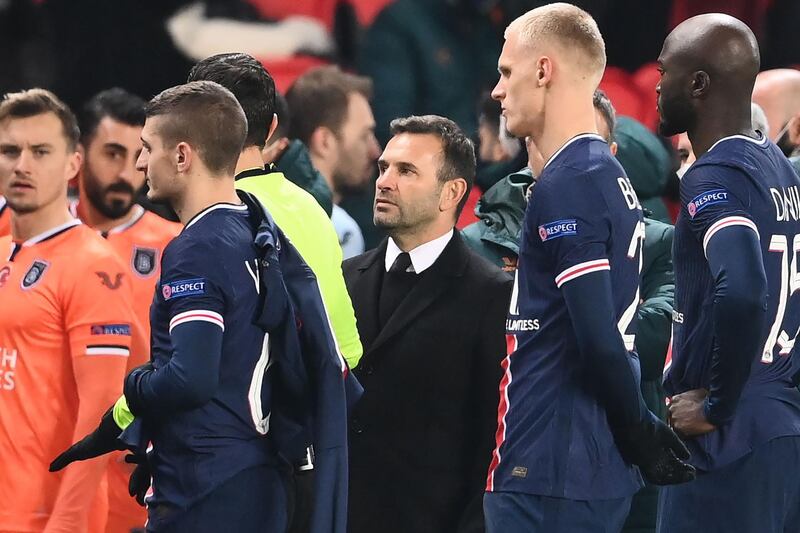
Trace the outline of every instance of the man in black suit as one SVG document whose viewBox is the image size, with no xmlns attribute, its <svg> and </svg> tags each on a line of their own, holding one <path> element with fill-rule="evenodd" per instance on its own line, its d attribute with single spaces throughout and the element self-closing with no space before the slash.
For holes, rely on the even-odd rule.
<svg viewBox="0 0 800 533">
<path fill-rule="evenodd" d="M 366 390 L 350 420 L 350 533 L 415 533 L 482 532 L 484 528 L 481 501 L 495 435 L 501 360 L 505 354 L 505 320 L 510 299 L 511 278 L 469 249 L 454 226 L 475 177 L 474 145 L 452 121 L 435 115 L 395 119 L 391 124 L 392 137 L 378 162 L 380 175 L 376 183 L 374 222 L 390 235 L 378 248 L 344 262 L 343 271 L 353 303 L 365 353 L 354 372 Z"/>
</svg>

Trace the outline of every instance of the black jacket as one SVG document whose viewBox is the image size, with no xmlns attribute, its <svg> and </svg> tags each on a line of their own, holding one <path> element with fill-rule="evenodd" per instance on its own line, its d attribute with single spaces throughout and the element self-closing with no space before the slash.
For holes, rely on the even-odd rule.
<svg viewBox="0 0 800 533">
<path fill-rule="evenodd" d="M 350 508 L 347 529 L 352 533 L 438 533 L 483 531 L 482 497 L 495 434 L 501 361 L 505 355 L 505 322 L 512 283 L 510 277 L 471 251 L 457 232 L 434 264 L 427 270 L 381 330 L 377 321 L 378 300 L 385 267 L 386 240 L 376 249 L 344 262 L 343 273 L 352 299 L 365 354 L 354 371 L 365 390 L 350 419 Z"/>
</svg>

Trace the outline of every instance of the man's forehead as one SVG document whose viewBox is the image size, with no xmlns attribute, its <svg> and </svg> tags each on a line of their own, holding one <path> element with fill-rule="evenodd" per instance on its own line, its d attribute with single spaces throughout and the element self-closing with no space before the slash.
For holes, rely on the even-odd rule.
<svg viewBox="0 0 800 533">
<path fill-rule="evenodd" d="M 63 133 L 63 128 L 58 117 L 51 113 L 45 113 L 26 117 L 9 117 L 0 122 L 0 137 L 7 142 L 36 145 L 37 144 L 56 144 L 60 142 L 66 142 Z"/>
</svg>

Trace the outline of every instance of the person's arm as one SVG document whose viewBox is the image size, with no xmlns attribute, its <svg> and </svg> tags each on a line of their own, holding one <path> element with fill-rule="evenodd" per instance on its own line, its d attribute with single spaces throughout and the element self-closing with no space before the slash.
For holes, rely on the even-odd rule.
<svg viewBox="0 0 800 533">
<path fill-rule="evenodd" d="M 733 417 L 744 386 L 749 376 L 754 360 L 759 356 L 761 335 L 766 315 L 767 283 L 758 235 L 755 228 L 744 223 L 725 227 L 714 233 L 707 242 L 706 252 L 715 287 L 712 315 L 715 343 L 715 349 L 712 357 L 709 389 L 706 397 L 705 391 L 691 391 L 673 397 L 670 407 L 674 428 L 687 435 L 701 434 L 726 423 Z"/>
<path fill-rule="evenodd" d="M 203 405 L 212 399 L 217 392 L 221 362 L 224 322 L 221 315 L 210 311 L 195 312 L 189 311 L 176 315 L 172 320 L 173 325 L 170 335 L 173 350 L 172 356 L 167 364 L 156 370 L 149 364 L 133 370 L 125 380 L 124 392 L 129 409 L 136 416 L 164 418 L 174 412 L 192 409 Z"/>
<path fill-rule="evenodd" d="M 167 309 L 172 352 L 168 361 L 160 366 L 148 364 L 133 370 L 125 380 L 124 393 L 130 412 L 137 416 L 162 418 L 176 412 L 199 407 L 213 398 L 217 391 L 221 362 L 223 334 L 225 327 L 224 318 L 226 311 L 226 288 L 231 279 L 222 272 L 216 258 L 223 252 L 204 242 L 184 241 L 176 248 L 168 247 L 163 259 L 161 280 L 156 292 L 157 304 Z"/>
<path fill-rule="evenodd" d="M 604 269 L 580 276 L 564 283 L 561 288 L 575 332 L 581 363 L 596 384 L 595 392 L 606 411 L 611 427 L 626 427 L 638 424 L 644 420 L 647 410 L 641 395 L 637 370 L 631 365 L 628 353 L 616 324 L 611 285 L 610 270 Z"/>
<path fill-rule="evenodd" d="M 712 315 L 715 342 L 708 388 L 683 392 L 672 397 L 669 410 L 675 429 L 688 436 L 706 433 L 731 420 L 755 358 L 759 355 L 759 343 L 765 320 L 767 285 L 758 230 L 748 211 L 747 177 L 739 170 L 705 165 L 693 166 L 682 179 L 681 200 L 686 205 L 689 226 L 698 242 L 702 244 L 714 282 L 714 297 Z"/>
<path fill-rule="evenodd" d="M 564 299 L 577 343 L 579 362 L 584 374 L 591 377 L 593 393 L 605 411 L 617 446 L 624 460 L 638 466 L 647 480 L 655 484 L 684 483 L 694 477 L 694 469 L 681 461 L 689 458 L 688 451 L 675 434 L 646 408 L 640 391 L 638 360 L 628 353 L 633 347 L 633 335 L 617 322 L 618 315 L 612 290 L 608 244 L 619 231 L 610 222 L 616 218 L 610 210 L 625 204 L 630 211 L 640 209 L 636 202 L 628 202 L 629 188 L 620 180 L 620 202 L 609 199 L 599 205 L 596 198 L 606 198 L 596 187 L 591 176 L 576 172 L 560 181 L 543 181 L 538 184 L 530 209 L 539 216 L 531 221 L 526 217 L 529 238 L 540 238 L 542 246 L 552 260 L 557 274 L 554 280 Z M 622 237 L 630 243 L 627 260 L 632 262 L 630 286 L 620 289 L 630 291 L 631 302 L 623 317 L 629 312 L 633 318 L 633 308 L 638 302 L 638 290 L 631 290 L 633 284 L 638 285 L 639 241 L 642 236 L 641 213 L 630 217 L 630 235 Z"/>
<path fill-rule="evenodd" d="M 512 285 L 512 280 L 503 274 L 497 275 L 504 278 L 505 282 L 485 309 L 476 310 L 482 317 L 478 342 L 474 354 L 472 374 L 472 401 L 474 446 L 470 462 L 471 468 L 467 485 L 469 487 L 468 500 L 459 520 L 458 533 L 480 533 L 484 532 L 483 499 L 486 483 L 486 477 L 495 443 L 499 397 L 499 386 L 502 373 L 501 363 L 506 354 L 505 324 Z"/>
<path fill-rule="evenodd" d="M 749 376 L 753 362 L 759 355 L 759 342 L 766 314 L 767 283 L 758 235 L 752 229 L 742 226 L 731 226 L 716 233 L 707 245 L 706 251 L 710 268 L 715 280 L 714 306 L 712 314 L 714 333 L 717 345 L 711 364 L 711 382 L 704 412 L 712 424 L 719 425 L 728 421 L 732 418 L 744 385 Z"/>
<path fill-rule="evenodd" d="M 132 317 L 130 280 L 126 278 L 123 265 L 114 258 L 109 257 L 97 261 L 92 267 L 109 274 L 112 280 L 120 273 L 121 281 L 116 290 L 103 285 L 98 277 L 92 276 L 82 283 L 77 283 L 64 295 L 64 322 L 69 338 L 72 368 L 78 399 L 76 421 L 72 436 L 73 442 L 93 430 L 98 420 L 119 395 L 131 345 L 131 331 Z M 85 531 L 91 504 L 97 493 L 100 482 L 105 472 L 108 458 L 104 457 L 71 465 L 64 472 L 46 529 L 46 533 Z"/>
</svg>

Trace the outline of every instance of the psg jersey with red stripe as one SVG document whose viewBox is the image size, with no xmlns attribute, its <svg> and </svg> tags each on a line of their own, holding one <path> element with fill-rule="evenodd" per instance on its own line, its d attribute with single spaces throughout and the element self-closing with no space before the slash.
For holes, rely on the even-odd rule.
<svg viewBox="0 0 800 533">
<path fill-rule="evenodd" d="M 777 437 L 800 434 L 800 395 L 792 380 L 798 364 L 794 346 L 800 323 L 800 279 L 797 274 L 800 249 L 800 180 L 781 151 L 765 137 L 758 139 L 737 135 L 720 140 L 691 166 L 681 181 L 681 208 L 674 235 L 674 263 L 676 282 L 676 296 L 673 326 L 672 360 L 666 374 L 665 389 L 671 395 L 698 388 L 710 389 L 712 355 L 716 348 L 712 318 L 715 284 L 705 254 L 708 244 L 718 232 L 728 227 L 739 226 L 755 232 L 759 237 L 768 287 L 766 326 L 759 341 L 760 351 L 755 358 L 732 420 L 710 434 L 686 441 L 692 453 L 690 462 L 702 470 L 712 470 L 724 466 L 750 452 L 755 446 Z"/>
<path fill-rule="evenodd" d="M 151 308 L 151 324 L 152 360 L 156 368 L 164 367 L 173 355 L 172 330 L 191 321 L 222 329 L 222 351 L 216 391 L 211 400 L 201 406 L 174 413 L 162 419 L 146 419 L 146 426 L 153 445 L 154 494 L 147 504 L 185 508 L 240 471 L 255 466 L 274 463 L 275 459 L 267 444 L 271 396 L 268 336 L 254 321 L 262 307 L 258 290 L 259 254 L 254 242 L 254 232 L 246 205 L 214 204 L 196 215 L 165 249 L 162 257 L 161 274 Z M 206 361 L 198 359 L 196 365 L 207 365 Z M 151 515 L 151 523 L 158 518 Z"/>
<path fill-rule="evenodd" d="M 634 319 L 639 298 L 638 291 L 644 229 L 641 206 L 626 175 L 602 138 L 591 133 L 572 138 L 549 160 L 532 191 L 522 230 L 518 267 L 506 327 L 510 353 L 504 361 L 496 442 L 487 482 L 487 491 L 507 491 L 583 500 L 619 498 L 634 494 L 643 484 L 637 469 L 625 463 L 614 443 L 605 410 L 599 403 L 593 379 L 582 362 L 574 331 L 562 293 L 562 287 L 578 277 L 598 271 L 610 271 L 612 293 L 619 330 L 638 376 L 638 359 L 634 352 Z"/>
</svg>

